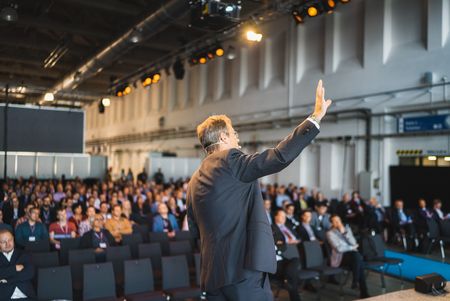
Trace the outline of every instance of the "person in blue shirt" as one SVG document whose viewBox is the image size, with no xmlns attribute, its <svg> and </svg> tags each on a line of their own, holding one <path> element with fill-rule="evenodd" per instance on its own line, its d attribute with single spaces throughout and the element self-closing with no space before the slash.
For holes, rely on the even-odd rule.
<svg viewBox="0 0 450 301">
<path fill-rule="evenodd" d="M 36 242 L 42 240 L 48 240 L 49 236 L 45 225 L 38 221 L 39 217 L 39 209 L 35 207 L 32 207 L 29 212 L 29 219 L 25 222 L 17 226 L 15 233 L 16 237 L 16 242 L 19 246 L 24 247 L 29 242 Z"/>
<path fill-rule="evenodd" d="M 175 217 L 171 214 L 169 212 L 167 205 L 164 203 L 160 203 L 158 206 L 158 215 L 155 216 L 153 222 L 153 232 L 167 232 L 167 233 L 169 237 L 173 237 L 175 236 L 175 232 L 180 230 L 177 222 Z"/>
</svg>

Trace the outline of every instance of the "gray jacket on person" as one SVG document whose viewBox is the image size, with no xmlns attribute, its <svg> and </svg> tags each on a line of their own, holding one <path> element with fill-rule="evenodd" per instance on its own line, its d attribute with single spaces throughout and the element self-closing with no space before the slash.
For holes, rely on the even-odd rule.
<svg viewBox="0 0 450 301">
<path fill-rule="evenodd" d="M 330 265 L 333 267 L 339 267 L 342 261 L 343 253 L 354 250 L 354 247 L 357 243 L 351 229 L 347 224 L 345 233 L 341 233 L 338 229 L 332 229 L 327 232 L 327 239 L 332 249 L 332 252 L 330 260 Z"/>
<path fill-rule="evenodd" d="M 245 154 L 236 148 L 212 153 L 203 160 L 200 167 L 193 175 L 189 183 L 187 194 L 187 208 L 189 229 L 194 237 L 199 237 L 201 241 L 201 275 L 200 279 L 202 289 L 209 291 L 239 282 L 244 279 L 244 271 L 249 270 L 272 273 L 276 272 L 276 264 L 274 242 L 271 228 L 263 205 L 263 201 L 258 178 L 278 172 L 287 167 L 316 136 L 320 132 L 311 121 L 306 120 L 274 148 L 250 155 Z"/>
</svg>

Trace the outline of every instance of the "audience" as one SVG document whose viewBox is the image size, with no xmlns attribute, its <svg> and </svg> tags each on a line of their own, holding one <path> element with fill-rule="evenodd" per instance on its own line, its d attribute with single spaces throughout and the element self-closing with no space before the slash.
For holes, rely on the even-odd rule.
<svg viewBox="0 0 450 301">
<path fill-rule="evenodd" d="M 35 296 L 35 292 L 32 284 L 32 280 L 35 273 L 35 269 L 30 257 L 27 253 L 19 249 L 15 248 L 14 237 L 10 231 L 4 229 L 0 231 L 0 251 L 3 253 L 0 256 L 0 296 L 2 300 L 8 300 L 23 299 L 32 300 Z"/>
<path fill-rule="evenodd" d="M 0 232 L 4 230 L 15 230 L 16 242 L 17 247 L 22 248 L 29 242 L 44 240 L 51 241 L 55 248 L 59 248 L 60 240 L 66 238 L 81 237 L 82 248 L 92 248 L 96 250 L 97 260 L 105 260 L 105 248 L 122 243 L 122 235 L 140 231 L 138 225 L 147 225 L 150 231 L 165 232 L 172 239 L 180 229 L 187 230 L 185 209 L 186 205 L 185 197 L 188 180 L 165 183 L 163 174 L 156 173 L 151 181 L 144 171 L 139 174 L 136 182 L 124 172 L 123 178 L 116 181 L 108 180 L 104 182 L 73 180 L 56 180 L 40 181 L 36 179 L 8 181 L 0 186 L 0 195 L 4 196 L 0 204 Z M 300 300 L 297 292 L 298 280 L 294 275 L 301 264 L 298 260 L 286 259 L 284 255 L 287 248 L 296 247 L 304 241 L 328 242 L 322 245 L 333 266 L 338 266 L 351 269 L 354 277 L 353 286 L 360 286 L 361 297 L 368 296 L 362 271 L 364 264 L 358 252 L 357 238 L 368 233 L 381 233 L 386 229 L 390 231 L 390 238 L 403 237 L 412 245 L 427 231 L 427 221 L 432 218 L 441 223 L 450 221 L 450 215 L 443 212 L 441 200 L 434 200 L 433 208 L 427 209 L 426 200 L 420 199 L 418 208 L 413 214 L 404 208 L 403 200 L 396 200 L 391 208 L 382 207 L 375 196 L 365 202 L 356 190 L 351 196 L 346 192 L 331 213 L 327 195 L 315 188 L 310 191 L 304 186 L 298 187 L 291 183 L 287 186 L 275 184 L 260 184 L 267 218 L 271 224 L 277 252 L 278 269 L 276 277 L 285 282 L 291 300 Z M 339 215 L 329 215 L 335 212 Z"/>
<path fill-rule="evenodd" d="M 344 225 L 338 215 L 331 215 L 330 220 L 332 225 L 331 229 L 327 232 L 327 238 L 332 250 L 330 261 L 330 265 L 333 267 L 349 267 L 351 270 L 353 275 L 352 288 L 356 288 L 359 283 L 360 295 L 361 298 L 365 298 L 369 297 L 364 272 L 364 264 L 362 256 L 358 251 L 358 245 L 350 227 Z"/>
</svg>

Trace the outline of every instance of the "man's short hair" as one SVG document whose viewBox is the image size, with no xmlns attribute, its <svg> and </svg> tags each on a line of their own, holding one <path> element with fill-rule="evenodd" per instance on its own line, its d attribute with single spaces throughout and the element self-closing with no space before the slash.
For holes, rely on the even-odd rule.
<svg viewBox="0 0 450 301">
<path fill-rule="evenodd" d="M 312 214 L 312 210 L 308 209 L 305 209 L 300 212 L 300 216 L 304 216 L 304 214 L 308 212 Z"/>
<path fill-rule="evenodd" d="M 321 207 L 328 207 L 328 205 L 327 201 L 320 201 L 316 203 L 316 207 L 318 208 Z"/>
<path fill-rule="evenodd" d="M 6 233 L 12 234 L 11 235 L 13 238 L 14 236 L 14 235 L 11 230 L 10 230 L 6 228 L 2 229 L 0 229 L 0 235 L 2 235 Z"/>
<path fill-rule="evenodd" d="M 214 115 L 209 117 L 199 125 L 197 127 L 197 135 L 200 142 L 203 148 L 209 152 L 215 149 L 211 146 L 215 143 L 219 142 L 220 137 L 220 133 L 224 133 L 228 134 L 228 125 L 231 125 L 231 119 L 225 115 Z"/>
<path fill-rule="evenodd" d="M 284 214 L 284 210 L 282 209 L 277 209 L 276 211 L 275 209 L 274 216 L 274 217 L 278 216 L 282 211 Z"/>
<path fill-rule="evenodd" d="M 333 219 L 337 217 L 341 218 L 340 217 L 338 214 L 331 214 L 329 218 L 329 220 L 331 223 Z"/>
</svg>

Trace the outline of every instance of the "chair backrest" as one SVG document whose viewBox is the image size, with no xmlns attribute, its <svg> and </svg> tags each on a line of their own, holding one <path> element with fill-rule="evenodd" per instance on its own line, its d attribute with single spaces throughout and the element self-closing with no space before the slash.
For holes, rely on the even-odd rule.
<svg viewBox="0 0 450 301">
<path fill-rule="evenodd" d="M 128 260 L 124 262 L 124 291 L 125 295 L 148 292 L 154 291 L 154 281 L 151 263 L 149 257 L 144 259 L 134 260 Z"/>
<path fill-rule="evenodd" d="M 362 254 L 365 260 L 371 260 L 377 257 L 379 257 L 378 256 L 374 241 L 373 242 L 372 236 L 368 235 L 364 235 L 361 239 L 361 248 Z"/>
<path fill-rule="evenodd" d="M 56 267 L 59 266 L 59 259 L 58 252 L 54 251 L 52 252 L 48 252 L 32 253 L 31 255 L 33 264 L 37 269 L 42 268 Z"/>
<path fill-rule="evenodd" d="M 196 279 L 196 283 L 199 287 L 200 286 L 200 282 L 201 264 L 201 260 L 200 253 L 195 253 L 194 255 L 195 263 Z"/>
<path fill-rule="evenodd" d="M 161 268 L 161 258 L 162 256 L 160 243 L 156 242 L 155 243 L 151 243 L 139 244 L 138 247 L 138 257 L 141 259 L 146 258 L 150 258 L 152 265 L 156 270 L 160 270 Z"/>
<path fill-rule="evenodd" d="M 143 241 L 142 237 L 140 233 L 134 233 L 132 234 L 123 235 L 122 238 L 122 245 L 129 245 L 130 247 L 131 253 L 133 258 L 138 258 L 138 245 L 141 243 L 143 243 Z"/>
<path fill-rule="evenodd" d="M 305 257 L 305 267 L 308 268 L 322 266 L 324 265 L 324 262 L 323 255 L 320 243 L 317 241 L 306 241 L 302 243 L 303 248 Z"/>
<path fill-rule="evenodd" d="M 179 241 L 186 240 L 190 240 L 192 239 L 192 235 L 191 235 L 190 231 L 178 231 L 175 236 L 175 240 Z"/>
<path fill-rule="evenodd" d="M 72 291 L 72 283 L 71 270 L 69 266 L 59 266 L 61 267 L 41 268 L 38 271 L 38 284 L 37 291 L 39 300 L 58 300 L 56 299 L 73 300 Z"/>
<path fill-rule="evenodd" d="M 62 239 L 60 240 L 61 244 L 60 255 L 60 260 L 62 264 L 67 264 L 68 262 L 68 254 L 70 250 L 73 250 L 80 249 L 80 246 L 81 238 L 79 237 L 75 238 Z"/>
<path fill-rule="evenodd" d="M 301 257 L 300 256 L 298 250 L 297 245 L 289 244 L 287 244 L 286 249 L 283 254 L 283 257 L 287 259 L 292 259 Z"/>
<path fill-rule="evenodd" d="M 427 219 L 426 221 L 428 228 L 429 238 L 433 238 L 431 239 L 437 238 L 440 236 L 440 232 L 439 225 L 435 219 Z"/>
<path fill-rule="evenodd" d="M 130 260 L 131 258 L 131 253 L 130 248 L 127 244 L 123 246 L 119 246 L 111 247 L 106 248 L 106 260 L 109 261 L 119 261 Z"/>
<path fill-rule="evenodd" d="M 158 242 L 169 241 L 169 238 L 166 232 L 149 232 L 149 241 L 152 242 Z"/>
<path fill-rule="evenodd" d="M 162 257 L 162 286 L 163 290 L 179 288 L 183 288 L 190 287 L 189 272 L 187 263 L 185 255 L 174 256 Z"/>
<path fill-rule="evenodd" d="M 78 250 L 70 250 L 68 256 L 68 262 L 71 268 L 73 284 L 73 288 L 76 290 L 81 290 L 83 286 L 83 264 L 94 264 L 96 260 L 95 257 L 95 249 L 80 249 Z"/>
<path fill-rule="evenodd" d="M 185 240 L 181 240 L 183 241 L 173 241 L 169 243 L 169 254 L 172 256 L 177 255 L 188 254 L 192 254 L 192 246 L 189 241 Z"/>
<path fill-rule="evenodd" d="M 142 225 L 136 224 L 134 224 L 133 227 L 133 233 L 139 233 L 141 236 L 143 240 L 143 242 L 148 242 L 149 240 L 149 234 L 150 230 L 149 225 L 145 224 L 140 224 Z"/>
<path fill-rule="evenodd" d="M 93 249 L 79 249 L 75 250 L 70 250 L 68 254 L 68 262 L 70 265 L 95 263 L 95 250 Z"/>
<path fill-rule="evenodd" d="M 33 242 L 26 242 L 25 247 L 25 251 L 32 253 L 45 252 L 49 252 L 50 250 L 50 244 L 49 240 L 45 239 L 46 240 L 40 240 Z"/>
<path fill-rule="evenodd" d="M 371 236 L 371 238 L 375 246 L 377 257 L 384 257 L 385 255 L 385 244 L 381 235 L 379 234 L 375 234 L 377 235 Z"/>
<path fill-rule="evenodd" d="M 116 298 L 115 283 L 113 268 L 112 262 L 105 262 L 107 263 L 85 264 L 83 267 L 84 270 L 83 275 L 83 300 L 90 300 L 104 298 Z"/>
<path fill-rule="evenodd" d="M 446 238 L 450 238 L 450 219 L 447 219 L 443 221 L 442 220 L 440 224 L 441 228 L 441 236 L 445 237 Z"/>
</svg>

